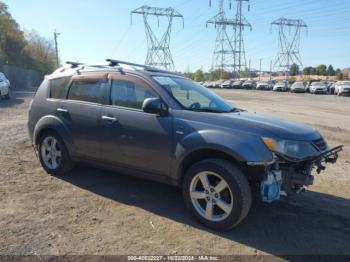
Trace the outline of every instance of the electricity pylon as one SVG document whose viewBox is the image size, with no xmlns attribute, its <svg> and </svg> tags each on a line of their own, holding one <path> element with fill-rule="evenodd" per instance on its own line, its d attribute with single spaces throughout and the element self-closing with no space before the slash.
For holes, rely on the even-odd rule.
<svg viewBox="0 0 350 262">
<path fill-rule="evenodd" d="M 236 24 L 234 32 L 234 36 L 235 56 L 235 66 L 234 71 L 238 73 L 239 77 L 241 72 L 242 68 L 246 68 L 246 59 L 244 41 L 243 33 L 245 28 L 247 27 L 251 29 L 252 31 L 252 27 L 251 25 L 246 19 L 243 15 L 243 2 L 247 2 L 248 4 L 248 11 L 250 11 L 250 0 L 235 0 L 237 3 L 236 10 L 236 14 L 235 18 Z"/>
<path fill-rule="evenodd" d="M 164 8 L 150 7 L 145 5 L 131 12 L 131 18 L 133 14 L 139 14 L 143 16 L 143 20 L 144 22 L 148 49 L 145 64 L 154 67 L 162 68 L 169 71 L 175 71 L 175 67 L 171 53 L 170 48 L 171 33 L 173 18 L 181 18 L 184 26 L 184 19 L 182 15 L 173 8 Z M 152 29 L 149 22 L 149 16 L 153 16 L 157 17 L 159 27 L 159 17 L 165 17 L 169 20 L 165 31 L 159 41 L 155 33 Z"/>
<path fill-rule="evenodd" d="M 279 50 L 274 66 L 280 69 L 280 70 L 284 70 L 286 79 L 287 80 L 291 65 L 295 64 L 302 67 L 302 62 L 300 54 L 300 46 L 301 32 L 302 28 L 308 28 L 304 21 L 300 19 L 293 19 L 279 18 L 271 23 L 271 29 L 275 24 L 278 28 L 278 42 L 279 42 L 278 46 Z M 290 30 L 289 31 L 287 36 L 286 29 Z"/>
<path fill-rule="evenodd" d="M 241 68 L 246 66 L 245 52 L 244 50 L 243 31 L 245 27 L 251 27 L 251 26 L 242 15 L 242 2 L 245 1 L 249 2 L 249 0 L 235 0 L 237 3 L 237 11 L 236 15 L 234 19 L 229 19 L 226 17 L 226 13 L 224 9 L 224 0 L 219 0 L 219 11 L 217 15 L 207 21 L 207 25 L 210 24 L 214 24 L 217 29 L 217 34 L 212 67 L 213 71 L 215 69 L 220 70 L 221 76 L 222 77 L 224 71 L 233 72 L 234 77 L 240 77 Z M 230 10 L 232 5 L 232 0 L 230 0 Z M 228 31 L 229 28 L 232 28 L 233 32 Z M 211 6 L 211 0 L 210 3 Z"/>
</svg>

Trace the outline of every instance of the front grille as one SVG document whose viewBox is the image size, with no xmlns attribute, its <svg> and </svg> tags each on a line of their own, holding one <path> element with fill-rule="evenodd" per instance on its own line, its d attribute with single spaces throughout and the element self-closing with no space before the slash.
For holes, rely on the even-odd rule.
<svg viewBox="0 0 350 262">
<path fill-rule="evenodd" d="M 313 143 L 316 147 L 318 149 L 322 152 L 326 150 L 328 149 L 326 148 L 328 148 L 326 143 L 323 138 L 319 138 L 321 139 L 314 140 L 312 141 Z"/>
</svg>

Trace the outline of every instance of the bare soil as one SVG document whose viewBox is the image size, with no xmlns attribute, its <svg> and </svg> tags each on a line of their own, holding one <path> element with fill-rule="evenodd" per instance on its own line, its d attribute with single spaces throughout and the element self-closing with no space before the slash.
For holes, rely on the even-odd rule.
<svg viewBox="0 0 350 262">
<path fill-rule="evenodd" d="M 182 254 L 200 255 L 207 254 L 223 255 L 230 254 L 246 254 L 250 255 L 269 254 L 285 260 L 287 255 L 310 254 L 350 254 L 350 99 L 345 97 L 238 90 L 215 90 L 238 107 L 254 112 L 277 116 L 294 120 L 310 125 L 318 129 L 332 146 L 344 143 L 345 149 L 336 165 L 330 165 L 324 173 L 317 175 L 315 185 L 311 186 L 310 190 L 292 199 L 270 204 L 255 203 L 247 219 L 237 228 L 228 232 L 215 232 L 203 227 L 193 220 L 185 208 L 179 189 L 148 181 L 132 178 L 106 171 L 80 166 L 67 176 L 58 178 L 47 175 L 41 167 L 35 155 L 28 137 L 26 126 L 28 105 L 31 99 L 31 95 L 20 93 L 9 101 L 0 101 L 0 254 L 21 255 L 76 255 L 97 254 L 101 255 Z"/>
</svg>

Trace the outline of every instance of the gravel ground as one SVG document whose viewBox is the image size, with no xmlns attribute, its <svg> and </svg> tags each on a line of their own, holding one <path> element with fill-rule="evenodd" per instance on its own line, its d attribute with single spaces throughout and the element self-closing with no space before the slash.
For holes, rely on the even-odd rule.
<svg viewBox="0 0 350 262">
<path fill-rule="evenodd" d="M 195 222 L 186 210 L 179 189 L 110 172 L 80 166 L 68 176 L 59 178 L 48 176 L 40 166 L 28 138 L 26 126 L 28 105 L 31 99 L 30 95 L 22 93 L 8 101 L 0 101 L 0 254 L 21 255 L 78 255 L 95 254 L 104 255 L 167 254 L 172 255 L 187 254 L 196 255 L 211 254 L 220 255 L 233 254 L 237 255 L 244 254 L 250 255 L 269 254 L 287 260 L 287 255 L 310 254 L 350 254 L 350 179 L 349 175 L 350 159 L 350 99 L 341 97 L 240 90 L 215 90 L 221 95 L 239 107 L 250 111 L 288 118 L 314 126 L 321 132 L 331 145 L 345 144 L 345 149 L 336 165 L 332 165 L 323 173 L 317 176 L 315 185 L 308 191 L 291 200 L 270 204 L 255 203 L 247 219 L 235 230 L 227 232 L 217 232 L 206 229 Z"/>
</svg>

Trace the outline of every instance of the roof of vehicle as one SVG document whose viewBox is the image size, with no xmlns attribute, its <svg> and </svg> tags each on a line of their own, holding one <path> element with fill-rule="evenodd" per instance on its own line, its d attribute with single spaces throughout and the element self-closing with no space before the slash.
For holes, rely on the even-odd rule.
<svg viewBox="0 0 350 262">
<path fill-rule="evenodd" d="M 111 62 L 107 65 L 92 65 L 84 64 L 76 62 L 67 62 L 65 66 L 61 67 L 56 70 L 50 75 L 47 77 L 51 78 L 55 78 L 67 76 L 71 76 L 84 73 L 93 72 L 124 73 L 130 73 L 142 76 L 146 76 L 150 77 L 155 75 L 164 76 L 174 76 L 186 78 L 183 75 L 176 73 L 155 68 L 147 66 L 129 62 L 121 61 L 117 60 L 107 59 L 108 62 Z"/>
<path fill-rule="evenodd" d="M 326 85 L 326 83 L 324 82 L 314 82 L 310 85 Z"/>
</svg>

